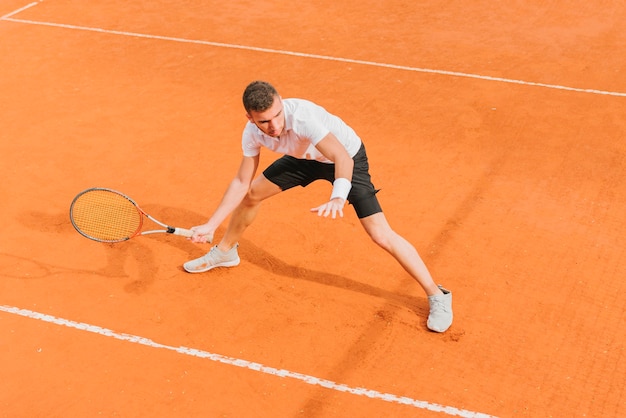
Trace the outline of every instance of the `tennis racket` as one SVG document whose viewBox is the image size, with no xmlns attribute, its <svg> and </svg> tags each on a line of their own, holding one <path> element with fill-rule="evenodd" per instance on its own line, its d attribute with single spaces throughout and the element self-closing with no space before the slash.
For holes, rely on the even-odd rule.
<svg viewBox="0 0 626 418">
<path fill-rule="evenodd" d="M 155 219 L 144 211 L 129 197 L 120 192 L 105 188 L 90 188 L 79 193 L 73 200 L 70 207 L 70 218 L 73 226 L 79 233 L 87 238 L 100 242 L 113 243 L 125 241 L 136 236 L 158 233 L 166 233 L 188 237 L 192 236 L 193 232 L 187 229 L 171 227 Z M 158 229 L 142 231 L 144 218 L 149 219 L 165 229 Z"/>
</svg>

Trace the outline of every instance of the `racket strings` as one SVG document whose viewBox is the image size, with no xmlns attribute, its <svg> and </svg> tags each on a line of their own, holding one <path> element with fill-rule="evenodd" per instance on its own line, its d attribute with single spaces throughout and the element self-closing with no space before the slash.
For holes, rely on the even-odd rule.
<svg viewBox="0 0 626 418">
<path fill-rule="evenodd" d="M 101 241 L 114 242 L 126 240 L 138 233 L 142 225 L 142 215 L 132 201 L 122 195 L 110 190 L 91 190 L 77 197 L 72 205 L 71 212 L 72 222 L 78 231 L 90 238 Z"/>
</svg>

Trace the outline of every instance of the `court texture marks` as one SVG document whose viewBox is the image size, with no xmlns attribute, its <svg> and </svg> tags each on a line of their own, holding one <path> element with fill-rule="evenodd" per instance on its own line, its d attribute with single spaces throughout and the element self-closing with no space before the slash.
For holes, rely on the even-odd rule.
<svg viewBox="0 0 626 418">
<path fill-rule="evenodd" d="M 410 2 L 158 1 L 2 0 L 0 6 L 0 142 L 2 238 L 0 242 L 0 417 L 172 416 L 223 417 L 626 417 L 625 286 L 626 68 L 624 62 L 626 7 L 622 2 Z M 240 137 L 246 119 L 239 99 L 245 85 L 256 78 L 272 82 L 284 97 L 301 97 L 317 102 L 349 123 L 365 141 L 380 201 L 392 226 L 416 246 L 436 280 L 453 291 L 455 322 L 445 334 L 427 331 L 428 302 L 418 285 L 365 234 L 350 207 L 342 220 L 319 219 L 308 211 L 329 197 L 330 186 L 322 183 L 284 193 L 264 203 L 257 218 L 240 243 L 241 266 L 198 275 L 186 274 L 180 266 L 210 249 L 175 236 L 150 236 L 110 245 L 89 241 L 74 231 L 67 216 L 72 197 L 88 187 L 109 187 L 127 193 L 155 218 L 187 228 L 204 222 L 218 203 L 241 158 Z M 265 151 L 261 169 L 277 157 Z"/>
</svg>

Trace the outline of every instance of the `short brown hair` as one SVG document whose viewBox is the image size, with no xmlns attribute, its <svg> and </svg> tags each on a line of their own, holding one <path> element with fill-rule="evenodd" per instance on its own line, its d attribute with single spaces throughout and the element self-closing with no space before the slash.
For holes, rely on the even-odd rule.
<svg viewBox="0 0 626 418">
<path fill-rule="evenodd" d="M 262 112 L 268 109 L 272 106 L 274 99 L 278 94 L 275 88 L 270 84 L 264 81 L 258 81 L 258 80 L 249 84 L 246 88 L 243 94 L 243 104 L 245 109 L 248 113 L 251 111 Z"/>
</svg>

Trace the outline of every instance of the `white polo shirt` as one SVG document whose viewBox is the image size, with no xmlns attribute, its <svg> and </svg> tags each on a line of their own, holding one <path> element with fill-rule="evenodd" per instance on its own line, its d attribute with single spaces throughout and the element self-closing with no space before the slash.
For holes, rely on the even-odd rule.
<svg viewBox="0 0 626 418">
<path fill-rule="evenodd" d="M 351 157 L 357 153 L 361 145 L 361 140 L 354 130 L 338 117 L 328 112 L 322 107 L 304 99 L 283 99 L 285 122 L 285 127 L 282 134 L 277 138 L 266 135 L 253 123 L 249 121 L 243 130 L 242 141 L 243 155 L 251 158 L 260 154 L 261 147 L 265 147 L 275 152 L 292 156 L 299 159 L 306 159 L 315 160 L 326 163 L 333 163 L 316 150 L 315 145 L 325 137 L 329 132 L 333 133 L 344 146 Z"/>
</svg>

